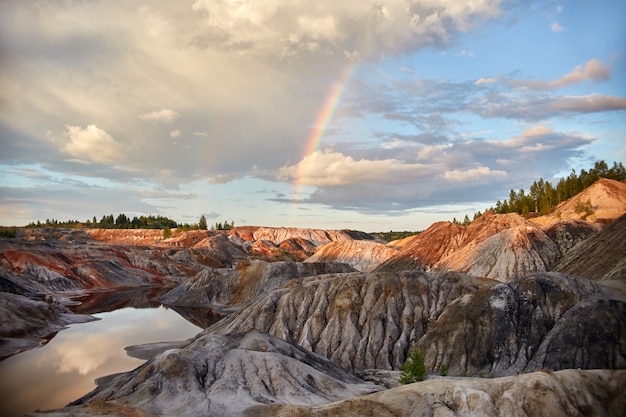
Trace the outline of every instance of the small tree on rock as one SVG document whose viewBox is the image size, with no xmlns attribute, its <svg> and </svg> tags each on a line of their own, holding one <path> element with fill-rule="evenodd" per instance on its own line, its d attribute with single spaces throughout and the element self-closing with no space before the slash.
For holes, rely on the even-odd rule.
<svg viewBox="0 0 626 417">
<path fill-rule="evenodd" d="M 415 348 L 410 354 L 406 361 L 401 368 L 401 376 L 399 382 L 402 384 L 407 384 L 415 382 L 423 381 L 427 378 L 427 374 L 425 364 L 425 357 L 419 348 Z"/>
</svg>

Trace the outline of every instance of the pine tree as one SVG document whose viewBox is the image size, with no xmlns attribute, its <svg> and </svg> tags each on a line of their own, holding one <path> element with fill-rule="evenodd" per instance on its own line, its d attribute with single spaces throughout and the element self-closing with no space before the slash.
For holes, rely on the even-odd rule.
<svg viewBox="0 0 626 417">
<path fill-rule="evenodd" d="M 208 228 L 206 218 L 203 214 L 200 218 L 198 226 L 200 230 L 205 230 Z"/>
<path fill-rule="evenodd" d="M 425 357 L 419 348 L 415 348 L 411 353 L 406 362 L 401 366 L 401 376 L 399 382 L 402 384 L 406 384 L 423 381 L 427 378 L 427 374 L 425 364 Z"/>
</svg>

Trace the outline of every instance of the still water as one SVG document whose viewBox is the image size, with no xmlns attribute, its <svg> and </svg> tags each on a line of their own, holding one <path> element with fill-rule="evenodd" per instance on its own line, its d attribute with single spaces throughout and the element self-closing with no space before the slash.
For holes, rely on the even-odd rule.
<svg viewBox="0 0 626 417">
<path fill-rule="evenodd" d="M 198 334 L 202 329 L 184 318 L 174 310 L 165 308 L 152 297 L 146 296 L 145 291 L 139 303 L 135 297 L 120 296 L 120 292 L 100 293 L 84 299 L 82 304 L 74 309 L 84 313 L 89 313 L 101 320 L 76 325 L 57 333 L 46 346 L 24 352 L 0 362 L 0 416 L 19 416 L 29 412 L 63 407 L 95 388 L 94 379 L 107 375 L 132 370 L 144 362 L 127 356 L 124 347 L 131 345 L 165 341 L 185 340 Z M 126 307 L 130 304 L 136 307 Z"/>
</svg>

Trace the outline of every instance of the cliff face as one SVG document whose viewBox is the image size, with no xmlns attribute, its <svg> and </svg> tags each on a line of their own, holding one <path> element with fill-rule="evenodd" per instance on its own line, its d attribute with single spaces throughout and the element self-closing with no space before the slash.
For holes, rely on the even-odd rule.
<svg viewBox="0 0 626 417">
<path fill-rule="evenodd" d="M 356 273 L 307 278 L 275 290 L 249 304 L 245 308 L 211 327 L 210 331 L 222 334 L 232 334 L 255 329 L 269 333 L 319 354 L 349 370 L 376 369 L 399 369 L 411 347 L 418 345 L 426 354 L 428 368 L 434 372 L 444 362 L 453 374 L 494 373 L 500 375 L 547 368 L 560 369 L 571 367 L 590 368 L 626 368 L 626 339 L 619 336 L 626 333 L 624 290 L 576 277 L 551 273 L 538 274 L 507 284 L 477 278 L 454 272 L 414 272 L 398 273 Z"/>
<path fill-rule="evenodd" d="M 255 329 L 269 333 L 321 355 L 349 370 L 371 368 L 398 369 L 404 362 L 408 348 L 424 334 L 430 322 L 434 321 L 452 300 L 470 294 L 491 283 L 455 272 L 441 273 L 406 272 L 372 274 L 358 273 L 327 275 L 301 279 L 258 298 L 240 311 L 213 326 L 210 331 L 222 334 L 233 334 Z"/>
<path fill-rule="evenodd" d="M 626 275 L 626 215 L 623 215 L 614 222 L 606 226 L 603 230 L 580 242 L 570 251 L 566 255 L 553 270 L 574 274 L 591 278 L 607 280 L 612 279 L 624 279 Z"/>
</svg>

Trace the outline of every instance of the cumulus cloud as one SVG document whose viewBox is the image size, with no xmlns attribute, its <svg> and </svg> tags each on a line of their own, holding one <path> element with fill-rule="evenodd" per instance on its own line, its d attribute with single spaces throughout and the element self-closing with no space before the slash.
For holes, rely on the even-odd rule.
<svg viewBox="0 0 626 417">
<path fill-rule="evenodd" d="M 283 181 L 295 181 L 304 185 L 323 186 L 338 186 L 368 182 L 403 182 L 412 177 L 424 172 L 424 166 L 418 163 L 408 164 L 394 159 L 378 160 L 356 159 L 338 152 L 323 151 L 317 151 L 305 157 L 297 164 L 280 168 L 276 179 Z"/>
<path fill-rule="evenodd" d="M 587 62 L 584 67 L 581 65 L 576 66 L 573 71 L 565 75 L 558 79 L 550 81 L 544 80 L 510 80 L 506 82 L 513 87 L 522 87 L 535 90 L 549 90 L 561 88 L 580 83 L 586 80 L 589 80 L 597 82 L 606 81 L 611 78 L 611 68 L 607 66 L 597 59 L 592 59 Z"/>
<path fill-rule="evenodd" d="M 206 44 L 221 47 L 237 48 L 241 53 L 258 54 L 270 54 L 291 57 L 307 51 L 312 51 L 339 56 L 344 51 L 356 52 L 363 57 L 378 56 L 382 53 L 391 54 L 427 45 L 449 42 L 457 31 L 466 31 L 484 21 L 500 15 L 500 2 L 496 0 L 481 0 L 468 4 L 454 0 L 441 1 L 434 5 L 421 1 L 411 1 L 391 0 L 382 5 L 360 2 L 338 2 L 330 0 L 319 0 L 313 8 L 310 2 L 303 0 L 287 2 L 273 0 L 260 3 L 249 0 L 234 2 L 219 0 L 196 0 L 192 7 L 193 11 L 202 16 L 208 29 L 205 33 L 196 35 Z"/>
<path fill-rule="evenodd" d="M 139 118 L 143 121 L 159 123 L 170 123 L 181 115 L 179 113 L 171 109 L 164 108 L 160 110 L 144 113 L 139 115 Z"/>
<path fill-rule="evenodd" d="M 109 133 L 95 125 L 91 124 L 84 128 L 77 126 L 66 125 L 64 134 L 68 141 L 61 147 L 61 151 L 75 157 L 76 161 L 87 164 L 91 163 L 110 164 L 114 164 L 125 159 L 127 149 L 123 144 L 115 140 Z"/>
<path fill-rule="evenodd" d="M 488 167 L 484 166 L 480 166 L 464 170 L 454 170 L 445 172 L 443 176 L 446 180 L 454 182 L 479 182 L 491 178 L 499 178 L 506 177 L 507 175 L 506 171 L 500 170 L 492 170 Z"/>
<path fill-rule="evenodd" d="M 312 192 L 300 197 L 302 202 L 321 204 L 335 209 L 354 210 L 368 213 L 381 212 L 388 210 L 406 210 L 446 203 L 465 203 L 473 201 L 478 197 L 493 201 L 502 198 L 502 188 L 507 189 L 527 186 L 528 172 L 541 172 L 547 165 L 555 173 L 567 168 L 567 160 L 581 156 L 583 148 L 593 142 L 595 138 L 574 133 L 560 132 L 545 124 L 537 124 L 503 140 L 479 138 L 431 145 L 413 144 L 408 152 L 398 152 L 396 158 L 374 159 L 381 153 L 381 149 L 373 149 L 362 158 L 351 157 L 355 150 L 316 152 L 302 159 L 299 163 L 281 168 L 276 176 L 278 180 L 314 187 Z M 293 201 L 289 198 L 276 198 L 275 201 Z"/>
</svg>

